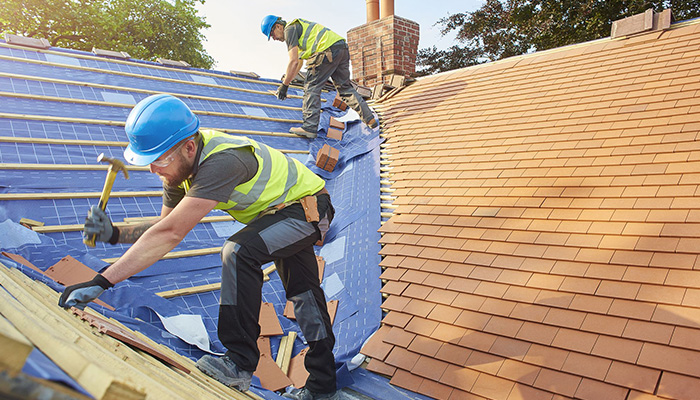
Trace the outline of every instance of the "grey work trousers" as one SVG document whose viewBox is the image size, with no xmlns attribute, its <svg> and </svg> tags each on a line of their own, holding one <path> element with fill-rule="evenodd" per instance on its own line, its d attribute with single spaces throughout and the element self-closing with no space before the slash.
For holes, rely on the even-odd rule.
<svg viewBox="0 0 700 400">
<path fill-rule="evenodd" d="M 261 330 L 258 322 L 261 305 L 261 293 L 263 282 L 262 265 L 274 261 L 286 292 L 286 298 L 294 303 L 295 316 L 309 347 L 305 360 L 305 368 L 310 373 L 305 387 L 316 393 L 330 393 L 336 391 L 336 373 L 334 356 L 332 352 L 335 342 L 324 292 L 320 286 L 317 263 L 313 246 L 321 236 L 317 222 L 307 223 L 302 205 L 297 203 L 289 206 L 273 214 L 266 215 L 253 221 L 226 241 L 222 249 L 222 278 L 218 328 L 218 334 L 222 343 L 227 349 L 227 355 L 243 370 L 252 371 L 256 369 L 260 354 L 256 343 Z M 328 193 L 316 196 L 321 223 L 331 223 L 334 213 Z"/>
<path fill-rule="evenodd" d="M 343 41 L 336 43 L 330 47 L 332 58 L 330 62 L 326 56 L 320 53 L 317 57 L 322 57 L 322 61 L 307 71 L 304 88 L 303 109 L 303 121 L 302 128 L 309 132 L 317 132 L 321 113 L 321 90 L 330 77 L 341 99 L 349 106 L 356 111 L 364 122 L 369 122 L 373 117 L 373 113 L 365 101 L 350 83 L 349 52 L 347 44 Z"/>
</svg>

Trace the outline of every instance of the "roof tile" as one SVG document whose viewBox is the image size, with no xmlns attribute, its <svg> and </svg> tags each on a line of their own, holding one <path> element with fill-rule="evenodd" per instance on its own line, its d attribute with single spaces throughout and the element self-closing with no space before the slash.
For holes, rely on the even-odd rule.
<svg viewBox="0 0 700 400">
<path fill-rule="evenodd" d="M 534 384 L 535 387 L 546 390 L 569 397 L 573 397 L 582 379 L 577 376 L 548 369 L 542 369 L 539 374 Z"/>
<path fill-rule="evenodd" d="M 563 371 L 597 380 L 603 380 L 608 372 L 612 361 L 603 358 L 572 352 L 570 352 L 561 371 Z"/>
<path fill-rule="evenodd" d="M 641 352 L 643 343 L 642 342 L 626 339 L 617 338 L 608 336 L 600 335 L 591 352 L 592 354 L 612 359 L 633 363 L 637 362 L 638 357 Z"/>
<path fill-rule="evenodd" d="M 610 383 L 622 386 L 633 388 L 644 392 L 653 393 L 656 385 L 659 380 L 660 371 L 618 361 L 613 361 L 604 380 Z"/>
<path fill-rule="evenodd" d="M 576 392 L 576 397 L 585 400 L 626 400 L 629 390 L 623 387 L 614 386 L 606 383 L 589 379 L 583 379 Z"/>
<path fill-rule="evenodd" d="M 454 391 L 452 387 L 430 380 L 424 379 L 418 389 L 418 392 L 439 400 L 448 400 Z"/>
<path fill-rule="evenodd" d="M 448 365 L 440 380 L 440 382 L 453 387 L 469 392 L 472 388 L 477 379 L 480 374 L 479 372 L 463 367 L 459 367 L 455 365 Z"/>
<path fill-rule="evenodd" d="M 486 374 L 480 374 L 471 390 L 472 392 L 490 399 L 499 400 L 506 400 L 514 386 L 514 382 Z"/>
<path fill-rule="evenodd" d="M 659 383 L 658 395 L 669 398 L 686 399 L 690 399 L 696 397 L 699 392 L 700 394 L 700 378 L 692 377 L 670 373 L 664 373 Z"/>
<path fill-rule="evenodd" d="M 420 356 L 419 360 L 413 367 L 410 373 L 435 381 L 439 381 L 439 380 L 449 364 L 447 363 L 428 356 Z"/>
</svg>

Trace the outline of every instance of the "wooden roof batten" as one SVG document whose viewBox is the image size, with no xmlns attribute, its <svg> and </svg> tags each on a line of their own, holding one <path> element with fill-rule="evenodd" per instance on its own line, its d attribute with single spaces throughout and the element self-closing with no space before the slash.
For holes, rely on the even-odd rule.
<svg viewBox="0 0 700 400">
<path fill-rule="evenodd" d="M 616 22 L 610 38 L 530 54 L 422 78 L 390 98 L 379 99 L 386 143 L 382 164 L 391 180 L 391 199 L 397 210 L 382 226 L 383 325 L 361 350 L 371 358 L 367 369 L 391 377 L 391 383 L 439 399 L 601 398 L 612 399 L 691 399 L 700 389 L 700 347 L 692 338 L 700 334 L 700 165 L 700 98 L 700 72 L 697 68 L 700 20 L 671 24 L 671 10 L 651 11 Z"/>
</svg>

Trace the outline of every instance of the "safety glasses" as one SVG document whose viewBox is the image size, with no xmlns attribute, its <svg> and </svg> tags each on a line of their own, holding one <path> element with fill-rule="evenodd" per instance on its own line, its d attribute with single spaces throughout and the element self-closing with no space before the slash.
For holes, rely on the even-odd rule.
<svg viewBox="0 0 700 400">
<path fill-rule="evenodd" d="M 189 139 L 184 141 L 176 147 L 174 149 L 169 155 L 164 158 L 155 160 L 150 164 L 152 165 L 159 168 L 164 168 L 170 165 L 173 161 L 183 145 L 189 141 Z"/>
</svg>

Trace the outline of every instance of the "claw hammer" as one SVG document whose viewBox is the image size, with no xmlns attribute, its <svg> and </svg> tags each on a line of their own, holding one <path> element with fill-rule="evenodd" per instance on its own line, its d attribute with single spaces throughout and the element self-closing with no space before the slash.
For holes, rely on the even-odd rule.
<svg viewBox="0 0 700 400">
<path fill-rule="evenodd" d="M 97 158 L 97 162 L 105 162 L 109 163 L 108 171 L 102 192 L 99 201 L 98 206 L 103 212 L 106 208 L 107 202 L 109 198 L 113 184 L 117 175 L 120 170 L 124 173 L 126 179 L 129 179 L 129 175 L 125 165 L 122 161 L 112 158 L 106 157 L 102 152 Z M 89 238 L 84 238 L 83 242 L 90 247 L 95 247 L 95 235 L 93 235 Z"/>
</svg>

